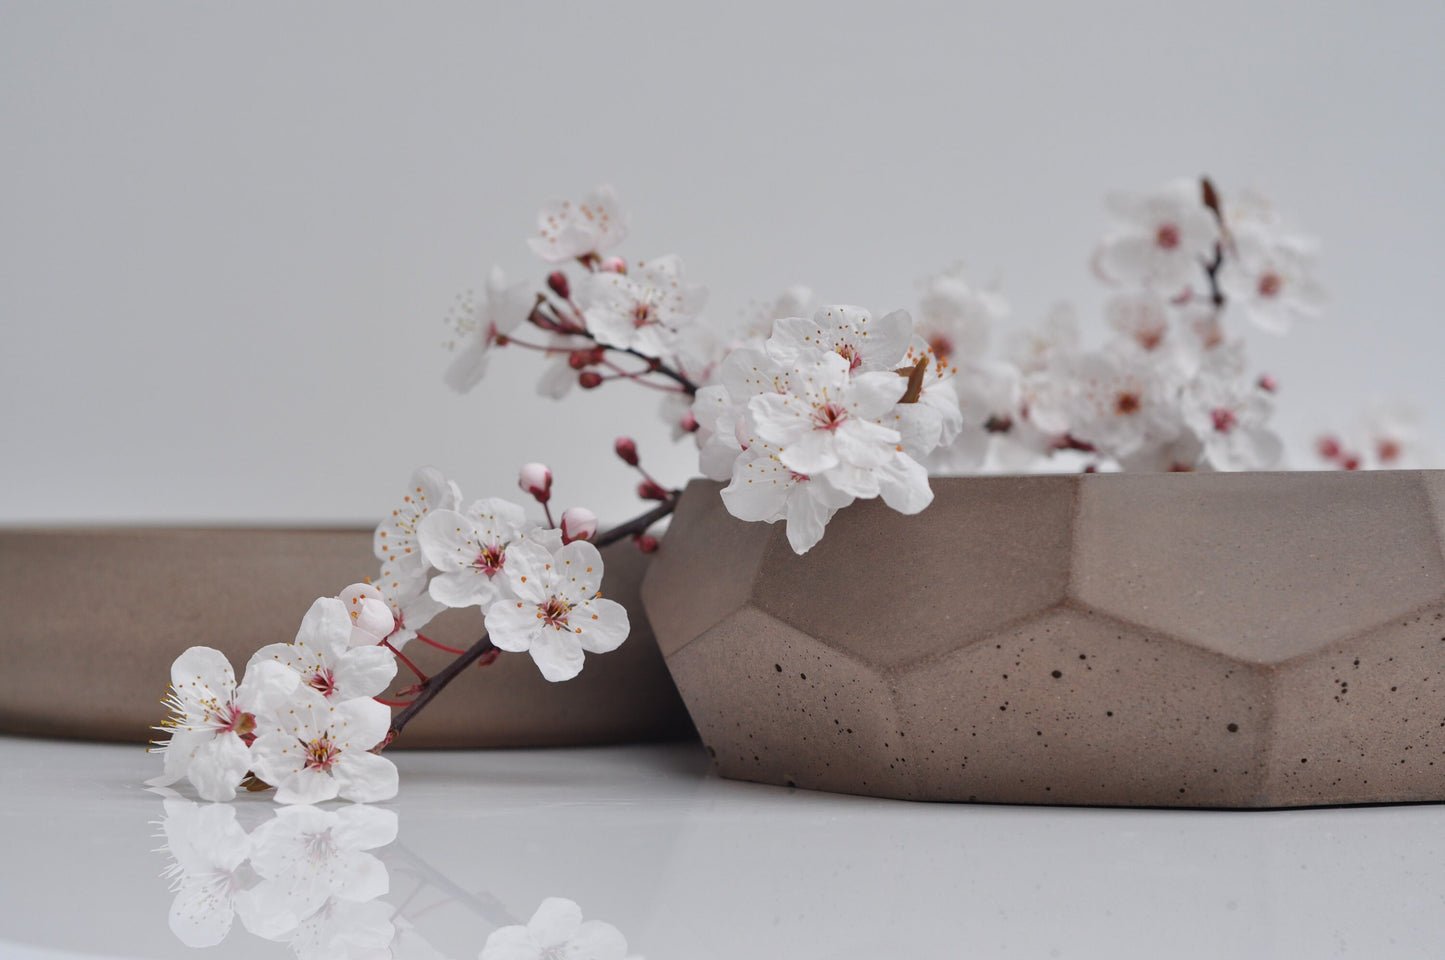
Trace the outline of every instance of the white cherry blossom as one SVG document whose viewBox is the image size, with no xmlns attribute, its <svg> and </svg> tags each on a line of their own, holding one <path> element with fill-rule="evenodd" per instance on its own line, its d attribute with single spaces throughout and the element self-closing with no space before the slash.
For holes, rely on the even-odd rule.
<svg viewBox="0 0 1445 960">
<path fill-rule="evenodd" d="M 988 350 L 994 326 L 1008 317 L 1010 311 L 1007 301 L 995 291 L 975 288 L 966 281 L 960 267 L 930 277 L 925 283 L 915 332 L 924 338 L 935 355 L 956 365 L 961 361 L 983 357 Z"/>
<path fill-rule="evenodd" d="M 430 510 L 456 509 L 462 497 L 456 483 L 448 480 L 434 467 L 421 467 L 413 473 L 401 502 L 377 528 L 373 538 L 374 555 L 387 566 L 391 578 L 399 582 L 424 579 L 427 571 L 426 562 L 416 539 L 417 526 Z"/>
<path fill-rule="evenodd" d="M 450 319 L 457 337 L 450 345 L 456 352 L 444 375 L 444 383 L 458 392 L 467 392 L 483 378 L 492 348 L 527 319 L 536 302 L 535 295 L 526 283 L 508 284 L 500 267 L 494 266 L 488 276 L 485 294 L 480 300 L 470 293 L 463 295 Z"/>
<path fill-rule="evenodd" d="M 1266 424 L 1273 411 L 1273 398 L 1254 384 L 1234 379 L 1206 375 L 1193 379 L 1183 392 L 1182 409 L 1185 421 L 1204 447 L 1204 459 L 1213 469 L 1225 471 L 1242 470 L 1267 470 L 1276 468 L 1282 459 L 1284 443 Z"/>
<path fill-rule="evenodd" d="M 1226 309 L 1229 316 L 1241 315 L 1268 333 L 1281 334 L 1287 333 L 1295 321 L 1315 319 L 1320 315 L 1325 302 L 1324 290 L 1312 277 L 1313 257 L 1310 247 L 1289 237 L 1280 237 L 1260 228 L 1241 228 L 1234 231 L 1231 255 L 1227 256 L 1219 272 L 1219 284 L 1226 297 Z"/>
<path fill-rule="evenodd" d="M 1102 241 L 1098 262 L 1105 275 L 1118 282 L 1143 284 L 1170 296 L 1199 286 L 1204 280 L 1203 266 L 1213 258 L 1216 243 L 1221 239 L 1218 224 L 1213 212 L 1203 204 L 1200 182 L 1194 180 L 1179 180 L 1148 193 L 1137 195 L 1120 194 L 1109 197 L 1108 206 L 1117 221 L 1116 229 Z"/>
<path fill-rule="evenodd" d="M 1106 456 L 1124 458 L 1147 446 L 1171 441 L 1180 430 L 1177 380 L 1172 370 L 1145 358 L 1107 352 L 1089 352 L 1053 368 L 1044 383 L 1039 384 L 1029 408 L 1031 420 L 1044 431 L 1068 436 L 1090 445 Z"/>
<path fill-rule="evenodd" d="M 920 337 L 915 337 L 901 363 L 900 372 L 923 364 L 923 372 L 918 381 L 917 395 L 909 402 L 897 404 L 881 422 L 899 432 L 903 451 L 919 462 L 925 461 L 938 447 L 952 445 L 964 427 L 964 417 L 955 383 L 957 368 L 934 353 L 931 347 Z"/>
<path fill-rule="evenodd" d="M 434 512 L 423 521 L 419 530 L 419 540 L 427 561 L 441 573 L 430 581 L 429 591 L 433 599 L 449 607 L 485 606 L 507 594 L 505 570 L 509 546 L 522 538 L 528 524 L 525 509 L 501 498 L 477 500 L 463 512 L 448 510 Z"/>
<path fill-rule="evenodd" d="M 538 214 L 539 235 L 528 240 L 532 251 L 548 263 L 559 263 L 574 259 L 590 258 L 621 242 L 627 235 L 629 220 L 627 213 L 621 206 L 615 191 L 610 185 L 600 185 L 580 203 L 559 199 L 549 200 Z"/>
<path fill-rule="evenodd" d="M 389 708 L 368 697 L 335 703 L 304 684 L 296 690 L 285 709 L 278 710 L 271 724 L 259 729 L 251 750 L 252 768 L 259 778 L 277 788 L 275 799 L 282 803 L 318 803 L 338 796 L 358 802 L 381 801 L 395 796 L 398 787 L 396 766 L 382 756 L 368 752 L 387 736 L 391 717 Z"/>
<path fill-rule="evenodd" d="M 602 558 L 594 544 L 579 540 L 552 550 L 530 540 L 512 544 L 505 569 L 511 596 L 491 604 L 485 612 L 485 625 L 493 645 L 508 652 L 529 652 L 547 681 L 569 680 L 582 670 L 584 652 L 605 653 L 616 649 L 626 638 L 630 628 L 626 611 L 619 603 L 599 597 L 604 570 Z"/>
<path fill-rule="evenodd" d="M 187 778 L 203 799 L 215 801 L 232 800 L 253 759 L 245 738 L 267 721 L 270 713 L 283 707 L 300 683 L 299 675 L 281 664 L 263 663 L 249 669 L 238 687 L 231 664 L 219 650 L 195 645 L 182 653 L 171 666 L 171 684 L 164 702 L 173 714 L 157 730 L 170 733 L 169 742 L 156 744 L 164 756 L 164 774 L 147 782 L 160 787 Z"/>
<path fill-rule="evenodd" d="M 600 921 L 584 921 L 579 905 L 568 899 L 555 897 L 544 900 L 526 924 L 501 927 L 489 935 L 480 955 L 480 960 L 626 960 L 628 949 L 626 939 L 616 927 Z"/>
<path fill-rule="evenodd" d="M 361 697 L 374 697 L 383 692 L 395 675 L 397 666 L 394 654 L 383 646 L 372 645 L 351 646 L 354 626 L 345 601 L 339 598 L 320 598 L 315 601 L 304 617 L 294 642 L 265 645 L 252 655 L 247 672 L 266 661 L 280 663 L 295 671 L 304 683 L 330 701 L 339 702 Z"/>
<path fill-rule="evenodd" d="M 602 344 L 624 350 L 631 349 L 646 357 L 661 358 L 677 353 L 679 345 L 679 331 L 694 322 L 706 299 L 705 288 L 684 282 L 682 262 L 676 255 L 668 255 L 640 264 L 627 274 L 600 272 L 589 275 L 579 289 L 578 296 L 588 331 Z"/>
<path fill-rule="evenodd" d="M 908 381 L 890 370 L 850 374 L 850 359 L 833 350 L 825 353 L 814 350 L 799 356 L 791 372 L 792 393 L 763 393 L 748 401 L 746 420 L 751 433 L 775 446 L 780 463 L 805 476 L 828 472 L 830 483 L 861 498 L 878 495 L 876 480 L 870 483 L 866 473 L 891 459 L 902 439 L 898 431 L 881 425 L 878 420 L 888 414 L 907 390 Z"/>
<path fill-rule="evenodd" d="M 846 359 L 850 371 L 890 371 L 899 367 L 913 339 L 913 321 L 907 311 L 897 310 L 876 319 L 864 308 L 845 305 L 832 305 L 820 308 L 811 318 L 785 317 L 774 322 L 772 334 L 766 342 L 766 351 L 777 361 L 785 365 L 796 365 L 801 358 L 817 351 L 833 352 Z"/>
<path fill-rule="evenodd" d="M 745 447 L 754 441 L 746 422 L 747 405 L 755 397 L 770 393 L 785 394 L 791 391 L 791 369 L 777 361 L 761 347 L 743 346 L 731 352 L 720 367 L 720 383 L 700 388 L 691 409 L 698 424 L 697 439 L 700 449 L 700 467 L 705 476 L 715 480 L 726 480 L 731 477 L 734 463 Z"/>
<path fill-rule="evenodd" d="M 736 460 L 731 481 L 720 493 L 729 514 L 744 521 L 773 523 L 786 520 L 786 533 L 791 547 L 797 555 L 805 553 L 822 538 L 827 523 L 837 511 L 853 502 L 854 496 L 836 489 L 824 475 L 810 477 L 791 470 L 778 460 L 775 448 L 758 441 Z"/>
</svg>

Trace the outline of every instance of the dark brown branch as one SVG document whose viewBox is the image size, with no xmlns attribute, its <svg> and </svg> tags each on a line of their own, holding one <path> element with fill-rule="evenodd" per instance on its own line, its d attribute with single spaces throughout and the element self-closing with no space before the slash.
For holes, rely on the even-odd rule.
<svg viewBox="0 0 1445 960">
<path fill-rule="evenodd" d="M 388 735 L 381 745 L 381 750 L 392 743 L 414 716 L 418 713 L 451 682 L 474 663 L 484 666 L 496 659 L 500 652 L 485 634 L 478 641 L 436 673 L 418 685 L 420 689 L 415 698 L 393 718 Z M 681 491 L 672 491 L 669 498 L 650 510 L 627 522 L 598 535 L 592 542 L 600 548 L 630 536 L 644 532 L 655 523 L 674 512 Z"/>
</svg>

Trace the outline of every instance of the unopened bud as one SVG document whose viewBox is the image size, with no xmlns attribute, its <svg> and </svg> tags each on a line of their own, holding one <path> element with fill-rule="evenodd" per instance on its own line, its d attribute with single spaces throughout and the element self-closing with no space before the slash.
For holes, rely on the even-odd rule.
<svg viewBox="0 0 1445 960">
<path fill-rule="evenodd" d="M 614 448 L 617 456 L 630 466 L 638 466 L 639 460 L 635 442 L 630 437 L 619 437 L 615 442 Z"/>
<path fill-rule="evenodd" d="M 575 370 L 583 370 L 592 363 L 591 356 L 591 351 L 585 350 L 571 352 L 568 357 L 568 365 Z"/>
<path fill-rule="evenodd" d="M 519 471 L 519 485 L 521 489 L 527 492 L 540 502 L 545 504 L 550 498 L 550 490 L 552 483 L 552 474 L 549 468 L 543 464 L 534 462 L 525 464 Z"/>
<path fill-rule="evenodd" d="M 686 432 L 695 432 L 701 427 L 694 415 L 690 409 L 683 416 L 680 421 L 681 428 Z"/>
<path fill-rule="evenodd" d="M 644 553 L 654 553 L 658 548 L 658 542 L 656 538 L 649 534 L 640 534 L 635 536 L 634 541 L 639 550 Z"/>
<path fill-rule="evenodd" d="M 598 521 L 596 515 L 588 509 L 579 507 L 573 507 L 565 511 L 561 518 L 561 529 L 564 544 L 579 540 L 589 540 L 596 534 L 598 527 Z"/>
<path fill-rule="evenodd" d="M 1272 394 L 1277 392 L 1279 388 L 1278 381 L 1272 375 L 1264 374 L 1258 379 L 1258 387 L 1264 391 Z"/>
<path fill-rule="evenodd" d="M 570 285 L 567 275 L 563 272 L 559 270 L 549 274 L 547 278 L 547 286 L 558 296 L 564 299 L 570 298 Z"/>
<path fill-rule="evenodd" d="M 626 261 L 621 256 L 612 256 L 601 260 L 600 265 L 600 271 L 607 272 L 626 275 L 627 271 Z"/>
<path fill-rule="evenodd" d="M 1338 439 L 1332 436 L 1324 436 L 1317 441 L 1316 449 L 1319 456 L 1328 461 L 1337 460 L 1342 454 L 1342 448 Z"/>
<path fill-rule="evenodd" d="M 641 499 L 648 500 L 665 501 L 670 498 L 670 494 L 658 484 L 651 480 L 644 480 L 637 486 L 637 494 Z"/>
<path fill-rule="evenodd" d="M 578 378 L 579 386 L 584 389 L 593 389 L 599 386 L 603 383 L 603 379 L 601 375 L 593 371 L 588 370 L 581 373 Z"/>
</svg>

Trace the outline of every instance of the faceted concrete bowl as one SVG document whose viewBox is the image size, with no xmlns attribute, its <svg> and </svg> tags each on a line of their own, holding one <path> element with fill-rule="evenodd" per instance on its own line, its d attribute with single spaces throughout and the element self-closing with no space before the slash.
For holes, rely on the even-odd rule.
<svg viewBox="0 0 1445 960">
<path fill-rule="evenodd" d="M 935 503 L 919 516 L 903 517 L 876 501 L 856 504 L 835 516 L 822 542 L 803 558 L 790 551 L 781 525 L 745 524 L 728 516 L 713 483 L 691 484 L 643 585 L 643 599 L 668 666 L 721 775 L 766 783 L 919 800 L 1212 807 L 1258 807 L 1445 800 L 1445 513 L 1445 471 L 1381 473 L 1169 474 L 966 478 L 934 482 Z"/>
<path fill-rule="evenodd" d="M 0 531 L 0 732 L 145 742 L 166 712 L 160 705 L 174 657 L 192 644 L 213 646 L 226 653 L 238 671 L 260 645 L 292 639 L 310 603 L 374 572 L 370 530 L 136 528 Z M 461 675 L 409 725 L 396 747 L 480 747 L 576 745 L 692 736 L 691 726 L 655 645 L 637 594 L 648 559 L 626 542 L 605 550 L 608 595 L 628 607 L 632 628 L 628 641 L 610 655 L 589 657 L 581 675 L 568 683 L 548 684 L 525 654 L 503 654 L 493 665 Z M 452 646 L 468 646 L 480 636 L 481 615 L 473 609 L 444 612 L 425 633 Z M 451 656 L 414 641 L 404 651 L 429 673 Z M 402 667 L 396 685 L 413 682 Z"/>
</svg>

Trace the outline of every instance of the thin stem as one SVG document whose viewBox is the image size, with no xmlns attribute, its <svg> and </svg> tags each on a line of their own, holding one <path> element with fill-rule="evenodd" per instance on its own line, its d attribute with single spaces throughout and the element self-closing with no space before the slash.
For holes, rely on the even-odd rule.
<svg viewBox="0 0 1445 960">
<path fill-rule="evenodd" d="M 380 697 L 374 697 L 373 699 L 380 703 L 389 707 L 405 707 L 409 705 L 411 701 L 399 700 L 393 700 Z"/>
<path fill-rule="evenodd" d="M 460 648 L 453 647 L 433 640 L 421 634 L 417 634 L 416 639 L 432 647 L 456 655 L 466 652 Z"/>
<path fill-rule="evenodd" d="M 490 655 L 491 659 L 483 661 L 482 665 L 492 662 L 500 651 L 485 634 L 479 640 L 431 677 L 421 681 L 416 697 L 394 717 L 387 737 L 378 749 L 383 749 L 398 737 L 408 722 L 450 683 L 471 665 Z M 670 499 L 625 523 L 598 535 L 592 542 L 599 548 L 644 531 L 657 522 L 675 511 L 680 491 L 672 491 Z"/>
<path fill-rule="evenodd" d="M 391 650 L 396 657 L 414 673 L 420 682 L 425 683 L 428 678 L 419 668 L 396 647 L 391 644 L 389 640 L 382 640 L 380 644 Z"/>
<path fill-rule="evenodd" d="M 547 523 L 549 528 L 555 529 L 557 526 L 553 519 L 548 502 L 544 500 L 545 501 L 540 501 L 543 508 Z"/>
</svg>

